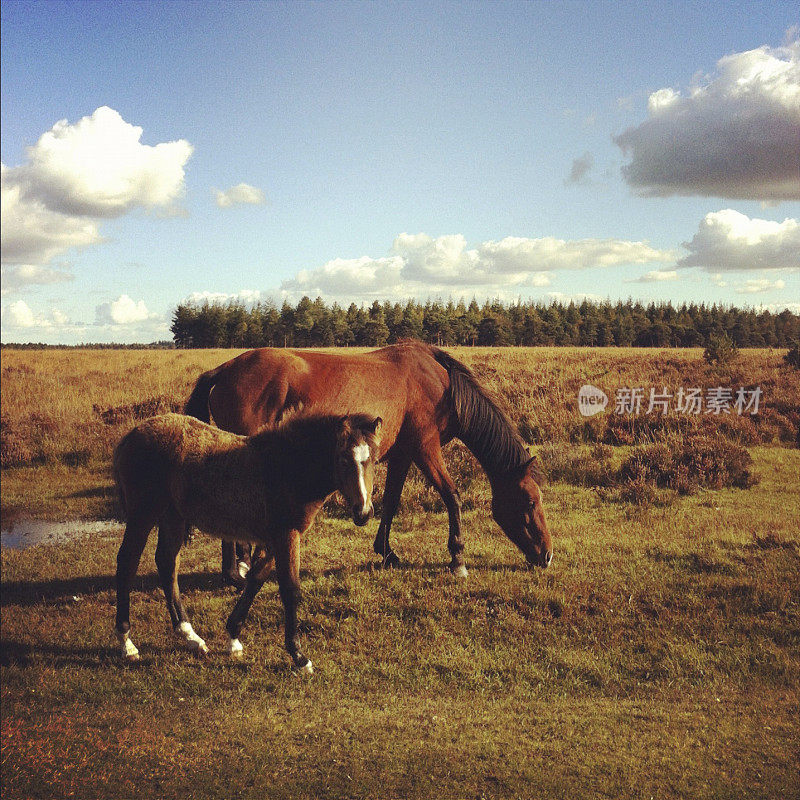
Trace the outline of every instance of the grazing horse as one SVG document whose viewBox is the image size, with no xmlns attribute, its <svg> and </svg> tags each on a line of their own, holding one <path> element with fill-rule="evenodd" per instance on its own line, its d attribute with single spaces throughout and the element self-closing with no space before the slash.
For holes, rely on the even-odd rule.
<svg viewBox="0 0 800 800">
<path fill-rule="evenodd" d="M 117 559 L 117 596 L 116 629 L 124 658 L 138 661 L 138 651 L 129 637 L 130 587 L 152 527 L 159 527 L 155 559 L 171 622 L 177 635 L 199 654 L 207 653 L 206 643 L 194 632 L 181 600 L 178 584 L 179 555 L 189 525 L 195 525 L 212 536 L 236 538 L 259 545 L 242 594 L 226 624 L 231 655 L 241 655 L 239 633 L 255 597 L 274 565 L 285 613 L 285 645 L 297 668 L 312 673 L 311 662 L 300 652 L 297 635 L 297 607 L 300 600 L 299 561 L 299 537 L 308 528 L 327 497 L 338 489 L 349 503 L 355 524 L 364 525 L 372 516 L 373 465 L 380 441 L 381 418 L 359 414 L 343 416 L 294 416 L 276 429 L 267 429 L 251 437 L 238 436 L 184 415 L 166 414 L 142 422 L 122 439 L 114 451 L 113 471 L 128 521 Z"/>
<path fill-rule="evenodd" d="M 415 341 L 407 341 L 363 354 L 326 353 L 268 348 L 249 351 L 199 376 L 184 412 L 208 422 L 211 414 L 220 428 L 244 434 L 278 423 L 283 415 L 299 407 L 319 413 L 337 413 L 358 408 L 383 419 L 380 459 L 388 462 L 382 517 L 373 547 L 387 567 L 400 563 L 390 544 L 390 529 L 411 462 L 415 463 L 441 496 L 448 512 L 450 569 L 461 578 L 467 574 L 464 558 L 459 494 L 447 470 L 441 448 L 455 436 L 463 441 L 480 463 L 491 482 L 493 518 L 531 564 L 546 568 L 552 560 L 551 538 L 545 516 L 539 485 L 543 476 L 512 423 L 465 365 L 443 350 Z"/>
</svg>

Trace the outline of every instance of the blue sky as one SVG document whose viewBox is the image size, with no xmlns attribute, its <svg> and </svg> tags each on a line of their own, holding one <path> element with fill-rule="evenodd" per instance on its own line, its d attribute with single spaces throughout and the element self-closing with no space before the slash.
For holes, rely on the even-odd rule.
<svg viewBox="0 0 800 800">
<path fill-rule="evenodd" d="M 800 311 L 800 19 L 795 3 L 468 3 L 22 2 L 2 2 L 3 341 L 150 341 L 166 338 L 174 306 L 189 298 L 297 299 L 305 293 L 344 303 L 413 297 L 560 299 L 575 297 L 713 302 Z"/>
</svg>

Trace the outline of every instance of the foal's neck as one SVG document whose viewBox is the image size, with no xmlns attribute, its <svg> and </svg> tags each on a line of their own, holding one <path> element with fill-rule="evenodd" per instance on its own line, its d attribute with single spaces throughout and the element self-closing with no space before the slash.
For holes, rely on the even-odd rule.
<svg viewBox="0 0 800 800">
<path fill-rule="evenodd" d="M 336 482 L 334 470 L 336 438 L 335 432 L 325 418 L 311 418 L 291 422 L 281 428 L 259 434 L 254 440 L 261 453 L 266 480 L 271 484 L 286 485 L 300 502 L 321 501 L 336 490 Z"/>
</svg>

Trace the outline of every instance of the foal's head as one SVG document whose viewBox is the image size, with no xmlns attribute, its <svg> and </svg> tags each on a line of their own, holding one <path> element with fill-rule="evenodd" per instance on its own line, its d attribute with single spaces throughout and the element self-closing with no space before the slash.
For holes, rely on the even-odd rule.
<svg viewBox="0 0 800 800">
<path fill-rule="evenodd" d="M 370 520 L 374 513 L 372 498 L 374 478 L 374 464 L 377 459 L 380 440 L 381 418 L 360 414 L 350 414 L 339 419 L 335 457 L 335 470 L 337 487 L 351 509 L 353 520 L 356 525 L 363 526 Z"/>
<path fill-rule="evenodd" d="M 543 481 L 543 476 L 534 458 L 519 467 L 493 481 L 492 513 L 494 518 L 506 534 L 521 550 L 530 564 L 546 568 L 552 561 L 552 542 L 543 507 L 540 485 Z"/>
</svg>

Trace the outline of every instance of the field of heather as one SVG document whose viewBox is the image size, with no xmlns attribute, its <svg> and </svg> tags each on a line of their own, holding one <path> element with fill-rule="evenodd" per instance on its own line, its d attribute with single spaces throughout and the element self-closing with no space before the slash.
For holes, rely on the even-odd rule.
<svg viewBox="0 0 800 800">
<path fill-rule="evenodd" d="M 532 571 L 490 518 L 490 488 L 474 458 L 457 442 L 446 453 L 463 500 L 468 579 L 460 582 L 448 572 L 447 521 L 440 502 L 415 473 L 409 477 L 394 531 L 401 568 L 380 572 L 371 548 L 377 522 L 357 530 L 331 500 L 302 543 L 302 635 L 317 672 L 308 680 L 292 672 L 283 647 L 281 606 L 274 583 L 267 583 L 243 632 L 244 659 L 232 663 L 224 653 L 224 622 L 236 595 L 219 584 L 219 543 L 198 535 L 182 554 L 182 590 L 194 625 L 213 651 L 200 661 L 173 642 L 155 573 L 152 536 L 132 596 L 132 622 L 143 661 L 134 665 L 120 663 L 113 633 L 115 556 L 123 531 L 109 470 L 112 448 L 137 419 L 182 406 L 198 374 L 239 351 L 3 350 L 2 363 L 2 530 L 31 521 L 113 521 L 86 537 L 23 549 L 2 548 L 2 797 L 549 798 L 789 797 L 800 793 L 800 591 L 799 370 L 785 365 L 782 351 L 746 350 L 725 367 L 707 365 L 700 350 L 541 348 L 454 348 L 508 412 L 550 476 L 543 495 L 554 538 L 555 561 L 547 571 Z M 578 390 L 589 383 L 610 398 L 606 411 L 587 418 L 578 412 Z M 678 390 L 699 389 L 704 405 L 698 415 L 676 410 Z M 757 414 L 735 408 L 736 393 L 761 389 Z M 643 389 L 640 413 L 615 413 L 618 399 Z M 717 389 L 732 390 L 728 408 L 706 414 Z M 670 404 L 646 413 L 651 389 Z M 383 472 L 378 470 L 375 500 L 379 511 Z"/>
</svg>

